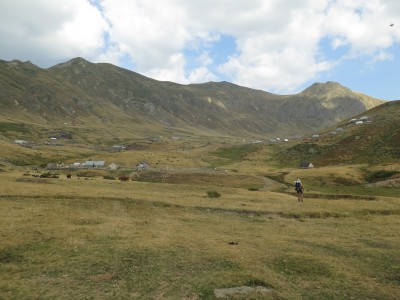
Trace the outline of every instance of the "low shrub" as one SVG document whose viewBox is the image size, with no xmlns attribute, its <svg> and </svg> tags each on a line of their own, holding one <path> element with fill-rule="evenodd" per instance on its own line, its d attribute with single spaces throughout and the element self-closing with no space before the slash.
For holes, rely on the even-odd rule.
<svg viewBox="0 0 400 300">
<path fill-rule="evenodd" d="M 217 198 L 221 196 L 221 194 L 219 192 L 215 191 L 207 191 L 207 196 L 210 198 Z"/>
<path fill-rule="evenodd" d="M 50 172 L 47 172 L 42 174 L 38 177 L 43 178 L 59 178 L 59 174 Z"/>
<path fill-rule="evenodd" d="M 264 281 L 259 279 L 251 279 L 247 281 L 246 281 L 244 285 L 247 286 L 251 286 L 253 287 L 258 286 L 267 287 L 269 287 L 267 288 L 272 287 Z"/>
<path fill-rule="evenodd" d="M 250 191 L 259 191 L 259 188 L 251 187 L 247 189 Z"/>
</svg>

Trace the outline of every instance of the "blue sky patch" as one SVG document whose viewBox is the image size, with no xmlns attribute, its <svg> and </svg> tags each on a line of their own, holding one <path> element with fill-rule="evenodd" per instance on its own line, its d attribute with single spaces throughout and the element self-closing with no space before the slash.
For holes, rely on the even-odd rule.
<svg viewBox="0 0 400 300">
<path fill-rule="evenodd" d="M 183 52 L 186 59 L 186 70 L 189 74 L 190 71 L 203 66 L 207 67 L 210 71 L 216 75 L 222 80 L 226 80 L 225 75 L 218 72 L 218 67 L 222 64 L 226 63 L 230 56 L 237 54 L 236 42 L 236 38 L 229 35 L 221 34 L 218 40 L 212 43 L 206 42 L 197 47 L 190 47 L 186 48 Z M 208 55 L 212 61 L 209 65 L 204 65 L 200 59 L 200 57 L 205 54 Z"/>
<path fill-rule="evenodd" d="M 305 88 L 316 81 L 319 82 L 334 81 L 338 82 L 347 87 L 351 87 L 352 90 L 361 92 L 370 96 L 385 100 L 400 100 L 400 90 L 398 87 L 398 73 L 396 70 L 400 70 L 400 45 L 396 45 L 389 49 L 394 59 L 390 60 L 371 62 L 371 58 L 369 57 L 354 59 L 346 59 L 329 71 L 320 74 L 315 80 L 311 80 L 304 84 L 302 88 Z M 391 98 L 384 98 L 384 95 L 397 95 L 397 99 Z M 385 78 L 385 80 L 377 80 L 377 78 Z M 381 92 L 385 90 L 385 94 Z"/>
<path fill-rule="evenodd" d="M 330 37 L 325 37 L 321 39 L 319 43 L 320 55 L 321 56 L 319 60 L 328 60 L 330 61 L 339 59 L 348 52 L 348 51 L 350 47 L 349 46 L 345 46 L 334 48 L 333 49 L 332 43 L 334 38 Z"/>
</svg>

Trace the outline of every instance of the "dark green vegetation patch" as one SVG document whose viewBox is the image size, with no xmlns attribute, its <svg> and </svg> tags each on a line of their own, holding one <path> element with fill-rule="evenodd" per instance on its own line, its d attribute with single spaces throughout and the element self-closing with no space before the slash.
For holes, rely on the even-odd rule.
<svg viewBox="0 0 400 300">
<path fill-rule="evenodd" d="M 217 157 L 217 158 L 213 163 L 214 166 L 220 166 L 231 163 L 238 162 L 243 160 L 249 155 L 253 153 L 258 151 L 260 148 L 260 146 L 251 144 L 247 144 L 245 145 L 240 145 L 232 147 L 227 147 L 221 148 L 213 153 L 211 153 Z"/>
<path fill-rule="evenodd" d="M 370 182 L 375 182 L 387 179 L 395 175 L 400 173 L 399 171 L 394 171 L 381 170 L 373 172 L 369 173 L 366 177 L 366 180 Z"/>
<path fill-rule="evenodd" d="M 23 256 L 16 250 L 18 249 L 11 248 L 8 248 L 0 250 L 0 264 L 17 263 L 18 263 L 22 262 L 23 258 Z"/>
<path fill-rule="evenodd" d="M 210 198 L 219 198 L 221 195 L 219 192 L 215 191 L 207 191 L 207 196 Z"/>
<path fill-rule="evenodd" d="M 27 133 L 29 132 L 29 128 L 28 125 L 21 123 L 14 123 L 4 122 L 0 122 L 0 132 L 10 132 Z"/>
</svg>

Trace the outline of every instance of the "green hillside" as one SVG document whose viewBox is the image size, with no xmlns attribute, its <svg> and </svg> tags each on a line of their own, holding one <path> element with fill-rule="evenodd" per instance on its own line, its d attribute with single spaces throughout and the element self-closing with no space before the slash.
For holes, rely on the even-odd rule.
<svg viewBox="0 0 400 300">
<path fill-rule="evenodd" d="M 318 133 L 319 137 L 314 138 L 310 135 L 304 140 L 293 145 L 285 146 L 281 146 L 280 159 L 295 165 L 301 161 L 311 161 L 317 166 L 344 164 L 345 163 L 362 163 L 375 164 L 400 161 L 400 101 L 391 101 L 374 108 L 353 118 L 339 123 L 335 126 L 324 130 Z M 356 123 L 362 120 L 362 124 Z"/>
</svg>

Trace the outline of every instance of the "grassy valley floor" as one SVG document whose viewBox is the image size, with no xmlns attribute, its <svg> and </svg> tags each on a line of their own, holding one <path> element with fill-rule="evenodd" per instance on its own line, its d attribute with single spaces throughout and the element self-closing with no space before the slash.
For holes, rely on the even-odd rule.
<svg viewBox="0 0 400 300">
<path fill-rule="evenodd" d="M 250 294 L 229 296 L 233 298 L 273 299 L 400 299 L 400 238 L 398 231 L 400 224 L 400 198 L 379 196 L 331 199 L 308 196 L 302 204 L 292 194 L 199 182 L 198 177 L 195 184 L 154 183 L 133 181 L 123 182 L 98 178 L 85 179 L 71 178 L 21 180 L 24 176 L 18 171 L 0 173 L 1 194 L 0 203 L 0 299 L 7 299 L 205 299 L 214 299 L 216 289 L 246 286 L 263 286 L 267 292 L 254 291 Z M 206 197 L 209 190 L 221 193 L 219 198 Z M 286 174 L 288 181 L 299 174 Z"/>
</svg>

